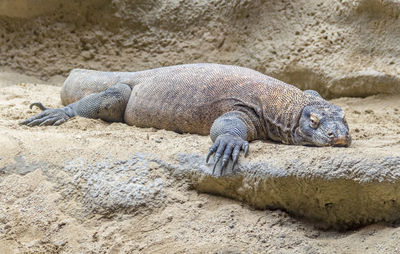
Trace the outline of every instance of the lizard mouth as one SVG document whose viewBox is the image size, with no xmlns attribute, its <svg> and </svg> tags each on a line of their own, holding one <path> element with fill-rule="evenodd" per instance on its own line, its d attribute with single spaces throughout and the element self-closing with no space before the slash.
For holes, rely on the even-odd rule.
<svg viewBox="0 0 400 254">
<path fill-rule="evenodd" d="M 333 138 L 330 143 L 329 141 L 326 142 L 321 142 L 309 141 L 305 141 L 304 140 L 303 145 L 309 146 L 326 147 L 332 146 L 337 147 L 349 147 L 351 144 L 351 137 L 349 135 L 343 136 Z"/>
<path fill-rule="evenodd" d="M 332 145 L 334 146 L 345 147 L 349 147 L 351 143 L 351 138 L 348 134 L 344 136 L 335 137 L 333 140 Z"/>
</svg>

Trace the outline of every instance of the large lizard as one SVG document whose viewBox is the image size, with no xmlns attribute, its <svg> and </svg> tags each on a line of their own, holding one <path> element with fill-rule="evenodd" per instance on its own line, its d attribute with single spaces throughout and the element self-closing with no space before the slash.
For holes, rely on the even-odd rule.
<svg viewBox="0 0 400 254">
<path fill-rule="evenodd" d="M 152 127 L 174 131 L 180 133 L 194 133 L 202 135 L 210 135 L 213 143 L 207 156 L 207 163 L 210 156 L 215 153 L 215 161 L 213 173 L 218 162 L 221 158 L 221 174 L 231 157 L 234 166 L 242 149 L 247 156 L 250 140 L 267 139 L 288 144 L 322 146 L 349 146 L 351 142 L 348 126 L 342 109 L 326 101 L 314 90 L 303 91 L 293 86 L 253 70 L 237 66 L 213 64 L 187 64 L 160 68 L 136 72 L 107 72 L 79 69 L 73 69 L 65 81 L 61 93 L 61 100 L 65 107 L 54 109 L 45 107 L 40 103 L 33 103 L 31 107 L 36 105 L 44 111 L 20 123 L 28 126 L 59 125 L 75 116 L 100 119 L 111 122 L 122 122 L 140 127 Z"/>
</svg>

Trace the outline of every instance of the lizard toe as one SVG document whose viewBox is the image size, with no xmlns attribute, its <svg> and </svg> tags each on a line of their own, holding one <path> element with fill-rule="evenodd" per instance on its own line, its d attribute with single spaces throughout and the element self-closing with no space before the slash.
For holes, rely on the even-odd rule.
<svg viewBox="0 0 400 254">
<path fill-rule="evenodd" d="M 60 108 L 54 109 L 47 108 L 42 112 L 32 117 L 21 122 L 20 121 L 20 125 L 26 125 L 30 127 L 36 126 L 55 125 L 59 125 L 61 124 L 70 118 L 70 116 L 65 112 L 64 108 Z"/>
<path fill-rule="evenodd" d="M 208 162 L 210 156 L 215 153 L 213 171 L 212 169 L 212 174 L 215 175 L 216 167 L 221 159 L 221 164 L 219 176 L 223 175 L 224 172 L 228 164 L 230 159 L 232 159 L 232 172 L 234 167 L 238 160 L 241 149 L 244 151 L 245 157 L 248 153 L 249 147 L 249 143 L 241 138 L 241 137 L 230 134 L 224 134 L 219 136 L 218 136 L 214 143 L 211 147 L 207 156 L 206 162 Z"/>
</svg>

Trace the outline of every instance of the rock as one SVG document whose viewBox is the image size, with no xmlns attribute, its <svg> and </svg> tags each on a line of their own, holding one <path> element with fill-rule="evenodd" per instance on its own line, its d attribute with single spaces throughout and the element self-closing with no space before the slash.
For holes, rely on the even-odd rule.
<svg viewBox="0 0 400 254">
<path fill-rule="evenodd" d="M 81 56 L 82 54 L 83 59 L 86 61 L 91 59 L 95 56 L 94 55 L 91 51 L 82 51 Z"/>
<path fill-rule="evenodd" d="M 258 209 L 282 209 L 293 215 L 303 217 L 315 222 L 321 227 L 328 228 L 345 229 L 380 221 L 392 222 L 400 219 L 400 193 L 398 192 L 400 175 L 400 155 L 387 152 L 374 153 L 351 150 L 330 148 L 332 156 L 317 154 L 306 157 L 301 152 L 287 159 L 284 154 L 273 153 L 269 160 L 242 160 L 233 171 L 228 170 L 220 177 L 211 176 L 213 163 L 206 164 L 204 155 L 179 153 L 174 163 L 160 159 L 156 154 L 137 154 L 132 158 L 125 160 L 104 160 L 93 163 L 78 158 L 68 162 L 62 169 L 50 169 L 44 172 L 52 182 L 56 182 L 66 201 L 75 197 L 83 204 L 86 214 L 97 213 L 110 215 L 116 213 L 131 213 L 143 207 L 152 209 L 164 206 L 166 200 L 175 200 L 176 196 L 168 196 L 166 188 L 177 186 L 175 182 L 186 181 L 198 191 L 220 195 L 242 201 Z M 62 171 L 65 177 L 55 177 L 60 175 Z"/>
<path fill-rule="evenodd" d="M 400 193 L 398 192 L 400 175 L 400 155 L 393 156 L 389 153 L 378 156 L 372 154 L 368 156 L 355 153 L 348 154 L 344 152 L 330 156 L 310 156 L 306 158 L 294 155 L 290 159 L 274 154 L 273 158 L 259 162 L 251 161 L 241 162 L 234 173 L 230 172 L 222 177 L 211 176 L 212 166 L 204 164 L 205 157 L 197 155 L 179 154 L 180 164 L 176 165 L 178 172 L 188 177 L 196 189 L 202 192 L 212 193 L 240 200 L 260 209 L 270 208 L 275 209 L 282 209 L 294 215 L 320 222 L 322 227 L 333 227 L 339 229 L 344 229 L 380 221 L 394 221 L 400 219 Z"/>
<path fill-rule="evenodd" d="M 109 214 L 115 212 L 130 212 L 138 210 L 142 206 L 150 209 L 160 207 L 165 199 L 164 187 L 167 185 L 161 176 L 149 170 L 149 166 L 156 169 L 157 164 L 139 154 L 130 159 L 119 161 L 105 160 L 92 164 L 81 158 L 70 161 L 61 169 L 68 177 L 60 178 L 56 179 L 64 194 L 76 194 L 85 207 L 86 213 L 94 213 Z M 50 170 L 46 173 L 50 178 L 54 178 L 52 171 Z"/>
<path fill-rule="evenodd" d="M 115 213 L 131 213 L 141 208 L 152 209 L 164 206 L 166 200 L 175 200 L 176 196 L 168 196 L 166 188 L 177 186 L 175 182 L 186 181 L 198 191 L 220 195 L 242 201 L 258 209 L 282 209 L 293 215 L 303 217 L 318 223 L 319 227 L 342 229 L 383 221 L 392 222 L 400 219 L 400 195 L 398 191 L 400 174 L 400 155 L 387 152 L 361 152 L 356 149 L 351 150 L 330 148 L 331 156 L 317 154 L 304 157 L 309 151 L 299 152 L 290 158 L 285 157 L 286 154 L 272 153 L 270 159 L 260 160 L 242 160 L 233 171 L 229 169 L 220 177 L 211 176 L 213 163 L 205 164 L 205 155 L 179 153 L 174 163 L 160 159 L 157 155 L 147 154 L 137 154 L 132 158 L 124 160 L 103 160 L 93 163 L 80 158 L 67 162 L 62 169 L 49 167 L 43 172 L 51 181 L 56 183 L 65 200 L 76 198 L 81 202 L 85 210 L 84 214 L 97 213 L 111 215 Z"/>
<path fill-rule="evenodd" d="M 395 56 L 399 50 L 397 17 L 400 13 L 399 5 L 396 0 L 381 1 L 377 0 L 335 1 L 305 1 L 295 2 L 286 0 L 278 2 L 258 1 L 165 1 L 140 1 L 116 0 L 112 1 L 96 0 L 81 2 L 62 0 L 53 1 L 5 0 L 0 5 L 0 62 L 4 65 L 31 75 L 39 76 L 46 79 L 59 74 L 67 75 L 72 68 L 85 68 L 134 71 L 176 64 L 198 62 L 214 62 L 239 65 L 252 68 L 297 86 L 302 89 L 315 89 L 325 97 L 366 96 L 381 93 L 400 93 L 400 63 Z M 90 49 L 94 53 L 84 52 Z"/>
<path fill-rule="evenodd" d="M 72 12 L 88 8 L 94 8 L 98 7 L 102 4 L 103 0 L 96 0 L 88 1 L 88 3 L 78 3 L 69 1 L 57 0 L 42 0 L 38 1 L 20 0 L 3 0 L 0 5 L 0 16 L 4 16 L 14 18 L 30 18 L 42 15 L 50 14 L 59 11 L 63 11 Z"/>
</svg>

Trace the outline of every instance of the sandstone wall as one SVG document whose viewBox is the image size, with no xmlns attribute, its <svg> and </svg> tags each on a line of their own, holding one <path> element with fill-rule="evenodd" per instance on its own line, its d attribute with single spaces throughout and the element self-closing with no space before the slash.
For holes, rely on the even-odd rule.
<svg viewBox="0 0 400 254">
<path fill-rule="evenodd" d="M 57 74 L 66 75 L 73 68 L 91 68 L 105 70 L 133 71 L 168 65 L 198 62 L 215 62 L 249 67 L 296 85 L 303 89 L 315 89 L 328 97 L 351 96 L 364 96 L 380 93 L 400 93 L 399 77 L 400 29 L 399 23 L 400 3 L 394 0 L 314 1 L 210 0 L 205 1 L 119 0 L 100 0 L 80 1 L 58 0 L 5 0 L 0 3 L 0 66 L 7 66 L 29 75 L 34 75 L 45 79 Z"/>
</svg>

